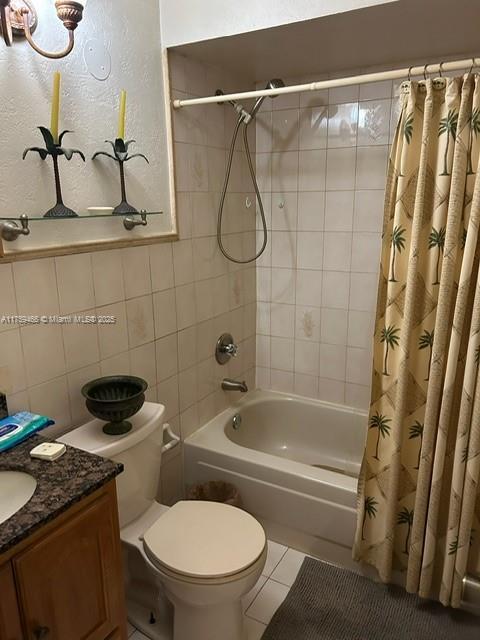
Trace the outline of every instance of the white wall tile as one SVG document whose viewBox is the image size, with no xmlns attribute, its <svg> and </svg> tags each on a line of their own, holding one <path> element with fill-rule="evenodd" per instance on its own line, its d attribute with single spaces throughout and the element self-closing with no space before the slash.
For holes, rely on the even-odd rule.
<svg viewBox="0 0 480 640">
<path fill-rule="evenodd" d="M 193 326 L 178 332 L 177 336 L 178 338 L 178 365 L 180 371 L 193 366 L 197 363 L 198 359 L 197 352 L 197 326 Z"/>
<path fill-rule="evenodd" d="M 280 230 L 291 231 L 297 229 L 297 193 L 279 193 L 275 192 L 271 194 L 271 230 Z"/>
<path fill-rule="evenodd" d="M 177 327 L 175 292 L 174 288 L 165 291 L 159 292 L 153 295 L 153 301 L 155 328 L 155 338 L 160 338 L 176 331 Z"/>
<path fill-rule="evenodd" d="M 298 109 L 290 109 L 286 110 L 275 110 L 273 113 L 272 131 L 273 135 L 273 151 L 290 151 L 299 149 L 299 113 Z"/>
<path fill-rule="evenodd" d="M 183 240 L 173 244 L 174 277 L 175 286 L 179 286 L 190 283 L 194 281 L 194 273 L 193 260 L 192 241 L 190 240 Z"/>
<path fill-rule="evenodd" d="M 137 298 L 127 300 L 126 305 L 129 346 L 131 349 L 154 340 L 155 336 L 152 298 L 151 294 Z"/>
<path fill-rule="evenodd" d="M 321 232 L 299 232 L 297 240 L 297 250 L 298 254 L 297 259 L 297 267 L 300 269 L 322 269 L 324 253 L 324 234 Z"/>
<path fill-rule="evenodd" d="M 352 244 L 352 234 L 340 232 L 325 232 L 324 239 L 324 259 L 323 266 L 326 271 L 350 271 L 351 264 Z"/>
<path fill-rule="evenodd" d="M 321 324 L 320 313 L 320 309 L 316 307 L 304 306 L 296 305 L 295 337 L 299 339 L 318 342 L 320 339 L 320 328 Z"/>
<path fill-rule="evenodd" d="M 100 357 L 98 333 L 98 328 L 96 324 L 84 323 L 78 324 L 66 324 L 62 326 L 66 366 L 67 371 L 73 371 L 95 363 L 99 361 Z M 95 310 L 91 309 L 84 313 L 91 316 L 95 315 Z"/>
<path fill-rule="evenodd" d="M 20 332 L 19 328 L 6 331 L 0 333 L 0 390 L 5 393 L 15 393 L 24 389 L 27 387 L 26 373 L 25 369 Z"/>
<path fill-rule="evenodd" d="M 17 308 L 15 290 L 12 267 L 10 264 L 0 264 L 0 284 L 1 298 L 0 321 L 0 332 L 8 330 L 13 327 L 6 322 L 1 322 L 1 316 L 13 316 L 17 315 Z"/>
<path fill-rule="evenodd" d="M 385 100 L 373 100 L 360 103 L 358 127 L 358 145 L 385 145 L 389 143 L 391 99 Z"/>
<path fill-rule="evenodd" d="M 271 261 L 272 267 L 294 268 L 296 264 L 296 253 L 297 251 L 295 234 L 292 234 L 286 231 L 272 231 L 271 236 L 272 256 Z"/>
<path fill-rule="evenodd" d="M 341 381 L 324 378 L 319 378 L 318 397 L 321 400 L 337 404 L 345 404 L 345 383 Z"/>
<path fill-rule="evenodd" d="M 326 186 L 327 190 L 353 190 L 355 186 L 356 154 L 356 147 L 349 148 L 329 149 L 327 153 L 327 163 Z"/>
<path fill-rule="evenodd" d="M 348 406 L 360 409 L 366 411 L 369 409 L 371 392 L 370 386 L 347 383 L 345 386 L 345 404 Z"/>
<path fill-rule="evenodd" d="M 267 212 L 271 213 L 270 223 L 272 231 L 266 252 L 256 264 L 257 330 L 257 383 L 265 387 L 316 397 L 357 407 L 364 406 L 370 382 L 350 381 L 347 375 L 347 347 L 349 355 L 349 375 L 353 375 L 354 349 L 370 353 L 376 294 L 387 158 L 392 126 L 391 82 L 386 82 L 300 95 L 300 112 L 297 100 L 272 101 L 274 112 L 271 120 L 267 103 L 262 121 L 257 123 L 257 139 L 260 143 L 257 164 L 264 191 Z M 239 252 L 239 216 L 235 214 L 231 237 L 226 235 L 226 241 Z M 293 373 L 290 369 L 292 339 L 295 339 Z M 257 249 L 264 239 L 260 232 L 257 236 Z M 257 215 L 256 228 L 262 229 Z M 237 199 L 236 210 L 243 204 Z M 296 78 L 296 83 L 309 80 Z"/>
<path fill-rule="evenodd" d="M 128 352 L 124 352 L 100 361 L 100 365 L 101 375 L 105 376 L 112 375 L 130 375 L 130 360 Z"/>
<path fill-rule="evenodd" d="M 129 351 L 130 359 L 130 371 L 131 375 L 140 377 L 147 381 L 150 388 L 155 388 L 157 380 L 156 372 L 155 343 L 148 343 L 133 349 Z"/>
<path fill-rule="evenodd" d="M 358 103 L 337 104 L 329 106 L 328 111 L 328 148 L 351 147 L 356 146 L 357 140 L 357 132 L 359 112 L 359 108 Z"/>
<path fill-rule="evenodd" d="M 93 282 L 92 257 L 89 253 L 58 257 L 55 259 L 56 272 L 59 300 L 59 309 L 61 314 L 68 314 L 93 308 L 95 305 L 95 300 Z"/>
<path fill-rule="evenodd" d="M 323 191 L 325 188 L 326 172 L 327 152 L 325 149 L 315 150 L 303 150 L 298 153 L 298 187 L 299 191 Z"/>
<path fill-rule="evenodd" d="M 388 154 L 388 146 L 366 146 L 357 148 L 357 154 L 356 179 L 355 185 L 357 189 L 378 189 L 380 190 L 385 188 Z"/>
<path fill-rule="evenodd" d="M 152 289 L 150 270 L 149 250 L 147 246 L 140 246 L 122 249 L 122 259 L 125 288 L 125 292 L 127 299 L 142 296 L 151 293 Z"/>
<path fill-rule="evenodd" d="M 327 147 L 328 115 L 328 110 L 326 106 L 321 106 L 312 108 L 300 109 L 300 124 L 299 147 L 302 150 L 317 149 L 323 149 Z"/>
<path fill-rule="evenodd" d="M 351 85 L 349 86 L 333 88 L 329 89 L 329 105 L 336 104 L 346 103 L 348 102 L 357 101 L 359 97 L 359 85 Z"/>
<path fill-rule="evenodd" d="M 272 111 L 260 111 L 257 116 L 256 121 L 256 153 L 264 152 L 269 153 L 272 151 Z"/>
<path fill-rule="evenodd" d="M 272 337 L 270 343 L 270 365 L 273 369 L 277 369 L 287 371 L 293 371 L 294 365 L 294 340 L 288 338 Z"/>
<path fill-rule="evenodd" d="M 94 283 L 95 303 L 97 307 L 120 301 L 125 299 L 125 293 L 123 273 L 122 254 L 121 249 L 98 252 L 94 252 L 91 257 Z"/>
<path fill-rule="evenodd" d="M 281 152 L 271 153 L 271 192 L 281 192 L 296 191 L 298 187 L 298 182 L 299 174 L 298 167 L 299 153 L 290 151 L 288 152 Z M 266 189 L 264 184 L 261 188 L 259 184 L 260 189 L 270 190 Z"/>
<path fill-rule="evenodd" d="M 373 339 L 374 327 L 374 313 L 366 311 L 358 311 L 350 310 L 348 316 L 348 346 L 363 348 L 370 348 Z"/>
<path fill-rule="evenodd" d="M 126 305 L 125 301 L 97 308 L 97 315 L 113 316 L 116 321 L 112 324 L 103 324 L 98 326 L 98 335 L 101 359 L 104 360 L 118 354 L 128 350 L 128 334 L 126 310 Z"/>
<path fill-rule="evenodd" d="M 59 314 L 59 305 L 55 266 L 55 262 L 53 258 L 19 262 L 13 264 L 13 272 L 16 291 L 17 305 L 19 314 L 28 316 L 55 315 Z"/>
<path fill-rule="evenodd" d="M 295 373 L 300 374 L 306 374 L 314 376 L 318 376 L 319 372 L 319 343 L 309 341 L 297 340 L 295 342 Z"/>
<path fill-rule="evenodd" d="M 392 93 L 392 82 L 393 81 L 389 80 L 374 82 L 360 85 L 360 92 L 359 99 L 360 101 L 386 98 L 390 98 Z"/>
<path fill-rule="evenodd" d="M 348 318 L 348 314 L 347 310 L 341 309 L 337 309 L 321 308 L 321 342 L 333 345 L 345 345 L 347 340 Z"/>
<path fill-rule="evenodd" d="M 169 289 L 174 286 L 172 247 L 170 243 L 160 243 L 149 246 L 149 251 L 152 286 L 152 292 L 161 291 Z"/>
<path fill-rule="evenodd" d="M 368 233 L 359 233 L 354 233 L 352 247 L 352 260 L 351 267 L 353 272 L 360 273 L 377 273 L 379 269 L 380 257 L 380 251 L 381 243 L 380 234 Z"/>
<path fill-rule="evenodd" d="M 157 386 L 157 398 L 159 403 L 165 405 L 165 420 L 168 421 L 179 413 L 179 400 L 178 377 L 177 375 L 160 382 Z"/>
<path fill-rule="evenodd" d="M 29 389 L 29 398 L 30 410 L 34 413 L 50 417 L 55 421 L 55 425 L 48 429 L 49 435 L 62 433 L 65 429 L 70 427 L 71 423 L 70 405 L 68 396 L 67 381 L 66 376 L 60 377 Z"/>
<path fill-rule="evenodd" d="M 155 341 L 156 365 L 156 373 L 158 382 L 160 382 L 175 375 L 178 370 L 177 345 L 177 334 L 173 333 Z"/>
<path fill-rule="evenodd" d="M 346 377 L 346 381 L 352 383 L 362 385 L 369 385 L 371 380 L 372 361 L 371 350 L 358 348 L 348 347 L 347 352 Z"/>
<path fill-rule="evenodd" d="M 350 276 L 348 272 L 328 271 L 323 271 L 323 279 L 322 306 L 330 308 L 344 309 L 348 309 L 349 303 Z"/>
<path fill-rule="evenodd" d="M 294 375 L 292 372 L 288 372 L 274 369 L 270 369 L 270 387 L 272 390 L 287 393 L 292 393 L 294 389 Z"/>
<path fill-rule="evenodd" d="M 208 279 L 195 283 L 195 301 L 197 322 L 201 322 L 209 319 L 213 317 L 213 300 L 214 296 L 213 287 L 213 279 Z"/>
<path fill-rule="evenodd" d="M 177 287 L 175 290 L 176 298 L 176 308 L 177 326 L 179 331 L 195 324 L 196 320 L 195 295 L 195 288 L 194 284 L 189 284 L 181 287 Z"/>
<path fill-rule="evenodd" d="M 382 229 L 384 204 L 384 190 L 357 190 L 355 194 L 354 223 L 353 225 L 354 231 L 369 232 L 373 232 L 377 233 Z"/>
<path fill-rule="evenodd" d="M 257 335 L 256 340 L 257 363 L 259 367 L 270 368 L 271 364 L 271 340 L 270 336 L 261 335 Z"/>
<path fill-rule="evenodd" d="M 374 273 L 352 273 L 349 299 L 349 308 L 352 310 L 374 312 L 376 307 L 377 292 L 378 284 L 378 276 Z"/>
<path fill-rule="evenodd" d="M 295 306 L 293 305 L 271 303 L 271 336 L 288 337 L 294 337 L 295 319 Z"/>
<path fill-rule="evenodd" d="M 325 192 L 321 191 L 316 191 L 304 192 L 300 191 L 298 194 L 298 206 L 297 229 L 300 231 L 321 231 L 324 229 L 325 207 Z"/>
<path fill-rule="evenodd" d="M 298 269 L 296 272 L 296 304 L 306 306 L 313 306 L 320 307 L 322 302 L 322 276 L 321 272 L 314 270 L 308 270 Z"/>
<path fill-rule="evenodd" d="M 354 191 L 330 191 L 326 193 L 325 212 L 325 231 L 337 231 L 346 232 L 352 230 L 353 223 L 354 201 Z"/>
<path fill-rule="evenodd" d="M 346 365 L 346 347 L 342 345 L 320 344 L 320 359 L 319 374 L 321 378 L 326 378 L 339 381 L 345 381 Z"/>
<path fill-rule="evenodd" d="M 304 374 L 300 374 L 296 373 L 294 377 L 294 392 L 299 395 L 311 398 L 317 397 L 318 393 L 318 377 Z"/>
<path fill-rule="evenodd" d="M 26 326 L 21 329 L 21 335 L 27 380 L 29 386 L 34 386 L 61 376 L 66 373 L 65 357 L 61 326 L 52 324 Z"/>
</svg>

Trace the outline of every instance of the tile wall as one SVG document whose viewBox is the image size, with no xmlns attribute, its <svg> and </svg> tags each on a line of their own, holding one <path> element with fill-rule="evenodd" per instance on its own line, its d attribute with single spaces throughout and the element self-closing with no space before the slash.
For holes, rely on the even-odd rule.
<svg viewBox="0 0 480 640">
<path fill-rule="evenodd" d="M 366 409 L 370 395 L 371 352 L 375 309 L 386 168 L 398 110 L 397 88 L 389 81 L 310 93 L 294 94 L 265 101 L 257 121 L 257 168 L 267 212 L 271 241 L 257 268 L 257 383 L 260 387 L 290 392 Z M 310 81 L 318 78 L 289 78 L 287 85 Z"/>
<path fill-rule="evenodd" d="M 224 175 L 226 109 L 219 107 L 217 111 L 186 110 L 175 114 L 174 129 L 176 156 L 177 199 L 180 237 L 179 242 L 50 258 L 0 265 L 0 315 L 103 315 L 116 317 L 116 324 L 107 326 L 46 324 L 19 327 L 0 323 L 0 390 L 6 390 L 11 412 L 26 409 L 53 416 L 60 432 L 90 419 L 79 391 L 84 383 L 101 375 L 130 373 L 144 377 L 149 383 L 148 399 L 165 403 L 167 411 L 166 419 L 183 438 L 224 408 L 235 395 L 220 391 L 220 380 L 228 375 L 246 380 L 250 387 L 254 386 L 255 347 L 256 285 L 254 267 L 240 268 L 226 262 L 216 246 L 215 218 L 220 186 Z M 239 256 L 255 250 L 254 211 L 245 207 L 246 198 L 253 196 L 243 191 L 245 168 L 242 154 L 238 154 L 233 172 L 233 187 L 227 203 L 226 245 Z M 205 95 L 222 83 L 222 74 L 183 58 L 172 59 L 172 85 L 178 96 L 188 86 L 191 95 Z M 162 499 L 168 504 L 182 492 L 181 450 L 172 451 L 162 467 Z M 213 354 L 218 335 L 227 330 L 232 332 L 240 347 L 239 357 L 221 369 L 214 361 Z"/>
</svg>

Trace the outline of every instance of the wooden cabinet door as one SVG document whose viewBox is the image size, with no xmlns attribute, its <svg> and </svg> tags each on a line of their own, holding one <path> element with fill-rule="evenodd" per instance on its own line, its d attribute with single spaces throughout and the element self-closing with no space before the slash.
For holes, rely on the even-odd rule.
<svg viewBox="0 0 480 640">
<path fill-rule="evenodd" d="M 18 607 L 16 591 L 12 568 L 10 563 L 0 567 L 0 640 L 22 640 L 23 636 Z"/>
<path fill-rule="evenodd" d="M 122 622 L 123 585 L 122 580 L 120 543 L 114 491 L 112 500 L 111 494 L 102 496 L 13 560 L 20 605 L 27 634 L 25 640 L 105 640 Z"/>
</svg>

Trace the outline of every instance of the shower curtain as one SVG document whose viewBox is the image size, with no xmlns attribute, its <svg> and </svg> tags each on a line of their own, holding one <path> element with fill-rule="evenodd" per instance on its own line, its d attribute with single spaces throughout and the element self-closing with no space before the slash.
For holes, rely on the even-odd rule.
<svg viewBox="0 0 480 640">
<path fill-rule="evenodd" d="M 402 87 L 402 111 L 390 158 L 386 191 L 380 275 L 374 343 L 373 385 L 366 447 L 359 484 L 358 523 L 354 548 L 354 559 L 373 565 L 383 581 L 390 582 L 394 569 L 406 572 L 406 590 L 457 608 L 460 604 L 464 574 L 480 574 L 480 382 L 478 371 L 480 356 L 480 282 L 479 259 L 480 185 L 480 81 L 477 75 L 468 74 L 462 78 L 428 80 L 424 83 L 406 82 Z"/>
</svg>

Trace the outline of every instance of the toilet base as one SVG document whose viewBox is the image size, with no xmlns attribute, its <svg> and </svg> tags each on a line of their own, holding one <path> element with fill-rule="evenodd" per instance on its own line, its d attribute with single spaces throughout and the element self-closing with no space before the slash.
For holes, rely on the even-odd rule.
<svg viewBox="0 0 480 640">
<path fill-rule="evenodd" d="M 174 604 L 174 623 L 173 640 L 228 640 L 248 640 L 244 624 L 244 619 L 241 600 L 231 603 L 224 603 L 212 606 L 196 606 L 180 601 L 171 594 L 167 593 L 169 600 Z"/>
<path fill-rule="evenodd" d="M 129 622 L 151 640 L 173 640 L 173 623 L 171 617 L 167 616 L 162 616 L 158 610 L 154 608 L 155 619 L 155 623 L 151 624 L 150 620 L 151 608 L 133 600 L 127 599 L 127 612 Z"/>
</svg>

